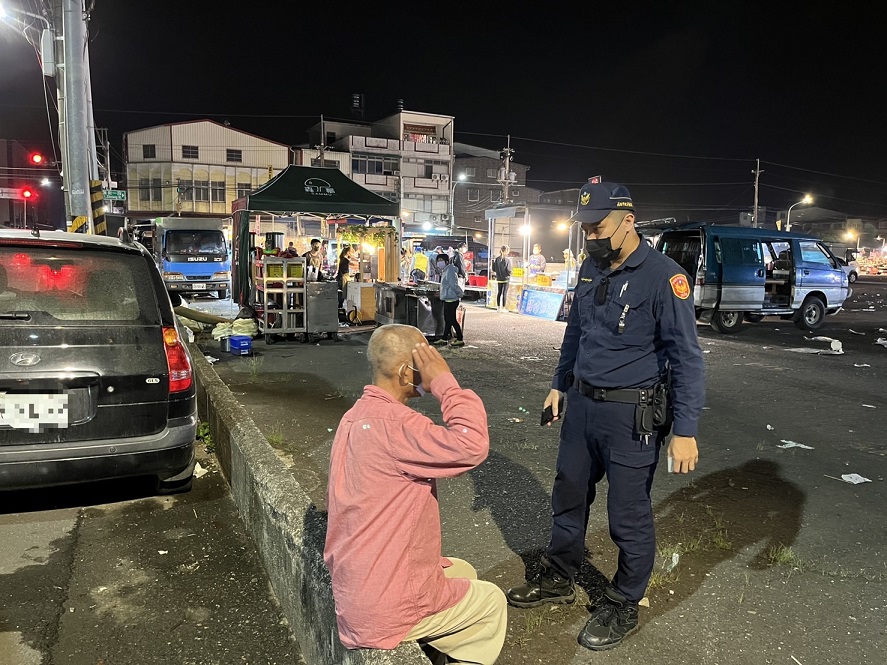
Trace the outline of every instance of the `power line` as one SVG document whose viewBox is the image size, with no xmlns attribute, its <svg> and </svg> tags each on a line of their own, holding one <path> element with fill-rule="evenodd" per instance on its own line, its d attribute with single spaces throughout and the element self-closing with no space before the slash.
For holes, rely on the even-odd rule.
<svg viewBox="0 0 887 665">
<path fill-rule="evenodd" d="M 780 167 L 828 176 L 853 180 L 872 184 L 887 185 L 887 182 L 864 179 L 851 176 L 847 176 L 798 167 L 763 161 L 762 163 Z"/>
</svg>

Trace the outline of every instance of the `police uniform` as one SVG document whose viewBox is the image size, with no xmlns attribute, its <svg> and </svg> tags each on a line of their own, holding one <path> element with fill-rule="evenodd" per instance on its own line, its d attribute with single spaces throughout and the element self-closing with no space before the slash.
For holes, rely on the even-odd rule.
<svg viewBox="0 0 887 665">
<path fill-rule="evenodd" d="M 607 502 L 611 537 L 619 548 L 618 569 L 611 586 L 631 603 L 642 599 L 654 564 L 655 538 L 650 490 L 662 440 L 668 432 L 659 427 L 647 435 L 638 419 L 639 401 L 650 401 L 649 389 L 661 381 L 670 367 L 673 399 L 673 430 L 676 435 L 695 436 L 704 398 L 703 361 L 696 334 L 696 320 L 691 290 L 685 273 L 673 260 L 654 250 L 643 240 L 618 268 L 601 270 L 593 260 L 582 262 L 552 388 L 568 393 L 563 422 L 552 499 L 553 526 L 547 557 L 552 567 L 566 578 L 573 578 L 583 562 L 588 513 L 596 494 L 596 485 L 606 474 L 609 484 Z"/>
</svg>

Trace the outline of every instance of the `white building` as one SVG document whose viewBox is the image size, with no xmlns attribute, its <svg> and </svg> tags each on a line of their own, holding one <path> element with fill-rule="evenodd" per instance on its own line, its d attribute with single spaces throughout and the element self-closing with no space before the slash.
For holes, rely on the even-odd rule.
<svg viewBox="0 0 887 665">
<path fill-rule="evenodd" d="M 200 120 L 156 126 L 124 134 L 125 169 L 127 180 L 127 214 L 133 218 L 175 215 L 217 217 L 230 215 L 232 202 L 260 186 L 282 170 L 291 162 L 291 149 L 286 145 L 255 136 L 210 120 Z"/>
<path fill-rule="evenodd" d="M 404 212 L 402 219 L 404 231 L 414 231 L 429 227 L 449 228 L 452 220 L 453 116 L 406 111 L 399 112 L 376 122 L 322 122 L 309 129 L 309 146 L 324 146 L 323 166 L 336 166 L 358 184 L 392 201 L 398 202 Z M 320 166 L 320 150 L 315 147 L 297 149 L 297 164 Z"/>
</svg>

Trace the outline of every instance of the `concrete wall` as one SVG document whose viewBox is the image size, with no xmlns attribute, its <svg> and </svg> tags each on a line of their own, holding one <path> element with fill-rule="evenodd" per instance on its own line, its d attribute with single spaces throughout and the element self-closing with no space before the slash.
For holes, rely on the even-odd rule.
<svg viewBox="0 0 887 665">
<path fill-rule="evenodd" d="M 334 604 L 329 573 L 323 561 L 323 551 L 326 529 L 326 513 L 319 512 L 282 462 L 276 456 L 265 438 L 207 361 L 197 346 L 192 344 L 191 351 L 197 384 L 197 399 L 201 419 L 209 423 L 217 456 L 243 520 L 261 555 L 275 594 L 309 665 L 428 665 L 428 660 L 415 643 L 407 643 L 392 651 L 374 650 L 348 650 L 342 647 L 337 637 Z"/>
</svg>

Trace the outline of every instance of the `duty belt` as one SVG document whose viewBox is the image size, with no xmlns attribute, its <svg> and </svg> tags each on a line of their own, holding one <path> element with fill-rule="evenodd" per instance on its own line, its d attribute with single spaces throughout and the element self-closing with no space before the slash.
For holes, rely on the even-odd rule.
<svg viewBox="0 0 887 665">
<path fill-rule="evenodd" d="M 598 388 L 591 385 L 576 378 L 573 385 L 579 393 L 596 401 L 614 402 L 640 405 L 642 406 L 653 403 L 654 388 L 626 389 L 614 389 Z"/>
</svg>

